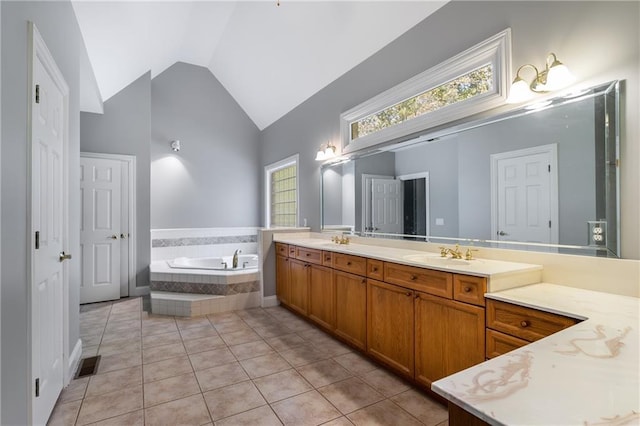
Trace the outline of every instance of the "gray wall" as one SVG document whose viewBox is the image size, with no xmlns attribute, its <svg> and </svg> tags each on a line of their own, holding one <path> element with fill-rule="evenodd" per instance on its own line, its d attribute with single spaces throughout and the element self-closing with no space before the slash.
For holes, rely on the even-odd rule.
<svg viewBox="0 0 640 426">
<path fill-rule="evenodd" d="M 256 226 L 260 223 L 260 178 L 261 172 L 258 155 L 259 130 L 207 68 L 177 62 L 152 80 L 152 96 L 151 113 L 152 127 L 151 150 L 151 228 L 178 228 Z M 168 144 L 174 139 L 180 139 L 182 146 L 181 152 L 173 153 Z"/>
<path fill-rule="evenodd" d="M 79 138 L 79 53 L 84 47 L 73 9 L 69 2 L 13 2 L 1 1 L 2 105 L 1 223 L 2 285 L 1 292 L 2 336 L 2 417 L 0 423 L 10 425 L 27 424 L 27 404 L 31 387 L 27 367 L 28 330 L 27 267 L 27 236 L 30 231 L 30 225 L 26 214 L 28 189 L 27 120 L 27 21 L 34 21 L 70 88 L 69 109 L 69 206 L 70 240 L 68 251 L 73 254 L 79 253 L 79 228 L 71 225 L 79 223 Z M 79 284 L 80 270 L 77 260 L 69 263 L 70 282 L 69 309 L 69 347 L 65 349 L 70 352 L 79 337 Z"/>
<path fill-rule="evenodd" d="M 339 114 L 453 56 L 508 27 L 512 28 L 513 68 L 526 63 L 541 66 L 548 52 L 556 52 L 582 83 L 589 86 L 615 79 L 626 79 L 626 118 L 622 132 L 623 141 L 622 154 L 624 166 L 621 170 L 622 192 L 622 255 L 626 258 L 640 258 L 640 194 L 637 183 L 640 179 L 640 131 L 637 119 L 639 115 L 640 71 L 639 3 L 633 2 L 454 2 L 448 4 L 319 92 L 262 132 L 261 143 L 261 157 L 263 166 L 297 153 L 300 157 L 300 215 L 309 219 L 309 225 L 315 230 L 319 229 L 319 165 L 314 161 L 315 151 L 329 138 L 339 146 Z"/>
<path fill-rule="evenodd" d="M 136 206 L 137 248 L 136 285 L 140 287 L 149 285 L 150 244 L 150 152 L 151 124 L 151 77 L 149 71 L 105 102 L 103 114 L 81 113 L 80 132 L 80 144 L 82 152 L 95 152 L 99 153 L 132 155 L 136 157 Z"/>
</svg>

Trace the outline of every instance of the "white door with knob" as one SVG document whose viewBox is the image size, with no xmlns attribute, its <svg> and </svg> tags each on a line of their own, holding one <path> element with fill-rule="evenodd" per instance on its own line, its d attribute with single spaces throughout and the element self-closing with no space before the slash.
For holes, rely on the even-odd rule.
<svg viewBox="0 0 640 426">
<path fill-rule="evenodd" d="M 394 179 L 374 179 L 372 181 L 372 222 L 375 232 L 399 234 L 403 233 L 402 212 L 402 181 Z"/>
<path fill-rule="evenodd" d="M 121 259 L 121 236 L 126 237 L 121 228 L 121 161 L 82 157 L 80 175 L 81 185 L 81 272 L 80 303 L 90 303 L 109 300 L 120 299 L 121 275 L 120 263 Z"/>
</svg>

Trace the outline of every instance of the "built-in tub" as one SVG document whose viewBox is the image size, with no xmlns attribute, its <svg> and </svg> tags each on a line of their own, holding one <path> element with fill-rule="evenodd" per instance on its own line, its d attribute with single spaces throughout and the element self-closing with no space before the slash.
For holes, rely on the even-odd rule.
<svg viewBox="0 0 640 426">
<path fill-rule="evenodd" d="M 197 258 L 180 257 L 166 262 L 172 269 L 194 269 L 217 270 L 231 271 L 234 270 L 254 270 L 258 268 L 258 255 L 252 254 L 242 254 L 238 256 L 237 268 L 233 268 L 233 256 Z"/>
</svg>

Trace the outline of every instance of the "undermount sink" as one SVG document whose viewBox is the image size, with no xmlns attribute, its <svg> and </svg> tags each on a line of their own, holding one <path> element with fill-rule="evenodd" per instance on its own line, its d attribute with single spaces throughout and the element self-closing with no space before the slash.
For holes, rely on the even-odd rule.
<svg viewBox="0 0 640 426">
<path fill-rule="evenodd" d="M 439 266 L 465 266 L 470 265 L 474 262 L 478 262 L 477 260 L 467 261 L 469 260 L 451 258 L 447 257 L 440 257 L 439 255 L 417 254 L 403 256 L 405 257 L 403 258 L 409 261 L 422 263 L 430 265 Z"/>
</svg>

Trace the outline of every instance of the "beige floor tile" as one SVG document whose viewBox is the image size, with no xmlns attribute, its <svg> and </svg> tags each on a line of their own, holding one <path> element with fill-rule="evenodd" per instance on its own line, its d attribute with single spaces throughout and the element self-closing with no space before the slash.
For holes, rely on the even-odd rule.
<svg viewBox="0 0 640 426">
<path fill-rule="evenodd" d="M 85 358 L 94 356 L 98 355 L 98 350 L 99 346 L 97 345 L 95 346 L 89 346 L 87 347 L 83 346 L 82 351 L 82 357 Z"/>
<path fill-rule="evenodd" d="M 142 337 L 142 345 L 143 349 L 150 348 L 156 346 L 164 345 L 169 344 L 180 343 L 182 340 L 180 333 L 176 331 L 171 331 L 173 332 L 158 334 L 150 335 Z"/>
<path fill-rule="evenodd" d="M 196 376 L 199 384 L 203 392 L 223 387 L 244 381 L 249 380 L 249 378 L 240 364 L 236 362 L 196 372 Z"/>
<path fill-rule="evenodd" d="M 343 380 L 352 376 L 350 372 L 345 369 L 339 364 L 332 359 L 316 362 L 297 368 L 297 370 L 313 387 L 318 388 L 324 386 Z"/>
<path fill-rule="evenodd" d="M 94 397 L 86 398 L 83 401 L 78 418 L 77 424 L 82 425 L 99 421 L 143 408 L 143 396 L 142 385 L 120 390 Z"/>
<path fill-rule="evenodd" d="M 425 424 L 430 425 L 435 425 L 445 421 L 448 419 L 448 413 L 447 408 L 443 406 L 419 392 L 419 391 L 412 389 L 390 398 L 391 400 Z"/>
<path fill-rule="evenodd" d="M 356 411 L 348 415 L 349 420 L 357 426 L 381 426 L 392 425 L 415 426 L 420 426 L 421 422 L 416 419 L 389 400 L 385 400 L 378 403 Z"/>
<path fill-rule="evenodd" d="M 313 426 L 340 417 L 341 413 L 334 407 L 320 394 L 314 390 L 313 391 L 301 394 L 272 404 L 272 408 L 285 425 L 308 425 Z"/>
<path fill-rule="evenodd" d="M 100 344 L 102 340 L 102 333 L 94 335 L 81 337 L 83 347 L 86 347 L 95 346 Z"/>
<path fill-rule="evenodd" d="M 210 391 L 204 394 L 205 401 L 208 407 L 211 416 L 214 421 L 223 418 L 231 416 L 266 404 L 266 402 L 254 384 L 250 380 L 237 384 Z"/>
<path fill-rule="evenodd" d="M 200 388 L 193 372 L 182 375 L 168 378 L 144 384 L 144 403 L 146 408 L 163 403 L 179 399 L 200 393 Z"/>
<path fill-rule="evenodd" d="M 128 339 L 126 340 L 121 340 L 111 343 L 101 344 L 98 349 L 98 353 L 101 355 L 110 355 L 118 353 L 140 351 L 141 349 L 141 344 L 140 339 Z"/>
<path fill-rule="evenodd" d="M 161 334 L 178 331 L 175 321 L 171 322 L 164 322 L 154 323 L 147 325 L 147 323 L 142 323 L 145 324 L 142 329 L 142 336 L 148 336 L 156 334 Z"/>
<path fill-rule="evenodd" d="M 269 406 L 265 405 L 239 414 L 216 421 L 214 426 L 278 426 L 283 425 Z"/>
<path fill-rule="evenodd" d="M 366 406 L 384 399 L 383 395 L 372 388 L 358 378 L 354 377 L 318 389 L 319 392 L 344 414 L 347 414 Z"/>
<path fill-rule="evenodd" d="M 187 354 L 182 343 L 175 343 L 173 344 L 163 345 L 145 349 L 143 351 L 143 364 L 155 362 L 166 359 L 183 355 Z"/>
<path fill-rule="evenodd" d="M 72 380 L 66 388 L 64 388 L 58 399 L 58 403 L 64 403 L 83 399 L 85 395 L 86 389 L 89 381 L 89 377 L 86 377 Z"/>
<path fill-rule="evenodd" d="M 47 423 L 48 426 L 74 426 L 82 403 L 82 401 L 80 400 L 59 404 L 56 405 Z"/>
<path fill-rule="evenodd" d="M 145 364 L 143 370 L 143 374 L 144 382 L 146 383 L 184 374 L 194 372 L 188 356 L 184 355 L 153 363 Z"/>
<path fill-rule="evenodd" d="M 91 423 L 91 426 L 144 426 L 144 410 L 138 410 L 136 411 L 119 416 L 111 418 L 95 423 Z"/>
<path fill-rule="evenodd" d="M 107 324 L 105 329 L 105 333 L 109 333 L 126 332 L 135 329 L 141 329 L 141 324 L 140 320 L 126 320 L 122 321 L 116 320 L 111 320 L 111 317 Z"/>
<path fill-rule="evenodd" d="M 141 336 L 141 332 L 140 329 L 134 329 L 130 330 L 122 331 L 106 332 L 103 334 L 101 343 L 104 344 L 122 341 L 129 340 L 139 340 Z"/>
<path fill-rule="evenodd" d="M 353 353 L 353 350 L 347 346 L 331 338 L 326 337 L 324 341 L 319 340 L 312 343 L 313 345 L 322 349 L 325 353 L 331 357 L 339 356 L 345 354 Z"/>
<path fill-rule="evenodd" d="M 115 318 L 119 321 L 128 320 L 138 320 L 138 322 L 141 318 L 141 314 L 140 310 L 131 310 L 133 311 L 119 312 L 113 312 L 111 316 L 110 315 L 110 319 Z"/>
<path fill-rule="evenodd" d="M 260 340 L 260 341 L 251 342 L 238 345 L 228 347 L 238 360 L 248 359 L 267 354 L 274 352 L 273 348 L 264 342 L 265 341 Z"/>
<path fill-rule="evenodd" d="M 207 351 L 209 350 L 226 346 L 225 342 L 218 336 L 214 336 L 210 337 L 206 337 L 202 338 L 185 340 L 183 343 L 186 349 L 189 354 Z"/>
<path fill-rule="evenodd" d="M 310 342 L 324 342 L 327 338 L 332 340 L 334 340 L 321 330 L 316 328 L 307 331 L 296 333 L 301 337 Z"/>
<path fill-rule="evenodd" d="M 377 368 L 376 365 L 366 359 L 362 356 L 356 353 L 350 353 L 342 355 L 332 358 L 337 362 L 345 368 L 351 372 L 356 375 L 364 374 Z"/>
<path fill-rule="evenodd" d="M 142 355 L 141 351 L 136 351 L 134 352 L 127 352 L 110 355 L 105 355 L 101 356 L 97 374 L 102 374 L 111 371 L 142 365 Z"/>
<path fill-rule="evenodd" d="M 359 376 L 368 384 L 386 397 L 390 397 L 410 389 L 409 385 L 401 379 L 393 374 L 382 369 L 376 369 Z"/>
<path fill-rule="evenodd" d="M 108 393 L 121 389 L 125 389 L 142 383 L 142 366 L 137 366 L 131 368 L 119 370 L 97 375 L 91 377 L 86 392 L 86 397 L 91 397 Z"/>
<path fill-rule="evenodd" d="M 231 321 L 217 324 L 213 327 L 221 334 L 226 333 L 230 333 L 245 330 L 250 330 L 251 327 L 241 320 L 236 321 Z"/>
<path fill-rule="evenodd" d="M 142 326 L 144 328 L 151 326 L 163 324 L 176 324 L 175 317 L 166 315 L 160 315 L 147 312 L 142 312 L 141 316 Z"/>
<path fill-rule="evenodd" d="M 294 318 L 294 319 L 287 321 L 286 322 L 287 327 L 297 333 L 309 331 L 315 329 L 314 326 L 303 320 L 298 318 Z"/>
<path fill-rule="evenodd" d="M 211 337 L 218 336 L 218 334 L 212 325 L 202 327 L 196 327 L 179 330 L 183 340 L 194 339 L 206 337 Z"/>
<path fill-rule="evenodd" d="M 222 347 L 209 351 L 196 353 L 188 356 L 195 371 L 203 370 L 222 365 L 236 362 L 236 358 L 228 348 Z"/>
<path fill-rule="evenodd" d="M 248 323 L 258 335 L 265 339 L 284 335 L 293 333 L 293 331 L 283 325 L 274 325 L 258 326 Z"/>
<path fill-rule="evenodd" d="M 353 424 L 348 418 L 343 416 L 338 418 L 322 424 L 322 426 L 353 426 Z"/>
<path fill-rule="evenodd" d="M 445 421 L 444 421 L 438 424 L 437 426 L 449 426 L 449 421 L 447 420 Z"/>
<path fill-rule="evenodd" d="M 303 345 L 307 344 L 307 341 L 298 335 L 294 333 L 291 334 L 283 335 L 271 338 L 266 338 L 265 341 L 277 351 L 282 352 Z"/>
<path fill-rule="evenodd" d="M 264 355 L 258 357 L 240 361 L 240 363 L 248 374 L 252 379 L 273 374 L 282 371 L 290 369 L 291 365 L 282 357 L 275 353 Z"/>
<path fill-rule="evenodd" d="M 263 340 L 260 336 L 251 329 L 242 330 L 230 333 L 225 333 L 220 335 L 227 345 L 231 346 L 249 342 Z"/>
<path fill-rule="evenodd" d="M 199 394 L 169 402 L 145 409 L 145 426 L 164 426 L 187 425 L 202 425 L 211 421 L 207 408 L 202 395 Z"/>
<path fill-rule="evenodd" d="M 203 316 L 201 317 L 177 318 L 176 317 L 176 322 L 178 329 L 182 330 L 191 328 L 206 327 L 211 327 L 212 325 L 207 317 Z"/>
<path fill-rule="evenodd" d="M 226 322 L 237 321 L 241 319 L 236 313 L 232 312 L 223 312 L 219 313 L 207 315 L 207 317 L 212 324 L 215 325 L 220 324 Z"/>
<path fill-rule="evenodd" d="M 326 352 L 319 348 L 310 344 L 307 344 L 285 351 L 279 353 L 284 358 L 291 364 L 296 367 L 308 364 L 320 360 L 329 358 Z"/>
<path fill-rule="evenodd" d="M 269 403 L 277 401 L 312 390 L 312 388 L 295 370 L 291 369 L 253 380 L 254 383 Z"/>
</svg>

